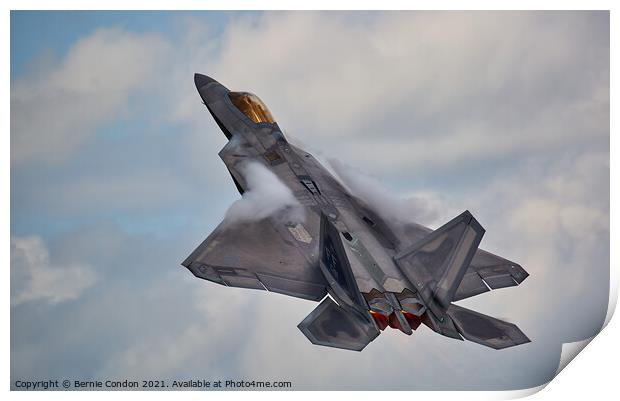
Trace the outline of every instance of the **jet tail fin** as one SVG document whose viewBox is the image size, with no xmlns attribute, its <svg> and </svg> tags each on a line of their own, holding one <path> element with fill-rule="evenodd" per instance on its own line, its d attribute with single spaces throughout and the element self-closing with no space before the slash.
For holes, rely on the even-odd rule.
<svg viewBox="0 0 620 401">
<path fill-rule="evenodd" d="M 366 302 L 360 292 L 343 244 L 343 235 L 325 214 L 321 213 L 320 234 L 320 244 L 319 267 L 329 285 L 330 294 L 342 305 L 355 309 L 359 309 L 363 313 L 366 309 Z"/>
<path fill-rule="evenodd" d="M 327 297 L 297 326 L 313 344 L 345 349 L 351 350 L 360 351 L 378 336 L 379 332 L 374 325 L 364 320 L 335 303 L 330 297 Z"/>
<path fill-rule="evenodd" d="M 395 261 L 407 278 L 413 283 L 417 290 L 430 308 L 439 315 L 448 308 L 476 251 L 485 231 L 468 210 L 431 233 L 415 244 L 399 253 L 394 257 Z"/>
<path fill-rule="evenodd" d="M 483 237 L 485 230 L 469 212 L 466 211 L 420 240 L 412 246 L 400 252 L 394 259 L 403 273 L 413 284 L 428 308 L 422 318 L 423 323 L 439 334 L 460 340 L 465 339 L 496 349 L 500 349 L 526 343 L 530 341 L 516 325 L 452 304 L 456 297 L 456 293 Z"/>
</svg>

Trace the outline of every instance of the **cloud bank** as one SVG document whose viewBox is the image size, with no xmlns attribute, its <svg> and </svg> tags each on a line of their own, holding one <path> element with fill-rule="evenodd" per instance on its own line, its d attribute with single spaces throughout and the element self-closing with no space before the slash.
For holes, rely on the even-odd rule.
<svg viewBox="0 0 620 401">
<path fill-rule="evenodd" d="M 159 60 L 165 55 L 168 44 L 157 35 L 139 36 L 122 30 L 110 28 L 98 30 L 91 35 L 77 41 L 66 56 L 60 62 L 38 67 L 25 78 L 13 83 L 11 89 L 11 161 L 13 165 L 29 162 L 59 163 L 65 161 L 85 139 L 92 136 L 100 126 L 119 116 L 140 109 L 132 103 L 133 95 L 138 91 L 146 92 L 157 83 Z"/>
<path fill-rule="evenodd" d="M 11 304 L 16 305 L 33 301 L 37 301 L 52 304 L 79 298 L 84 291 L 96 282 L 97 276 L 89 265 L 79 265 L 60 267 L 51 264 L 49 252 L 41 238 L 36 236 L 30 237 L 17 237 L 11 238 L 11 267 L 12 271 L 11 290 Z"/>
</svg>

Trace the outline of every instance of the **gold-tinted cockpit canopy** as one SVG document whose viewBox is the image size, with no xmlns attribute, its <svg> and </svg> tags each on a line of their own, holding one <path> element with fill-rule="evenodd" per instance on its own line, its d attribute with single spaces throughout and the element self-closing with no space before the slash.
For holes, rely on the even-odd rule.
<svg viewBox="0 0 620 401">
<path fill-rule="evenodd" d="M 229 92 L 229 97 L 233 104 L 243 113 L 255 123 L 274 123 L 275 121 L 265 104 L 255 95 L 247 92 Z"/>
</svg>

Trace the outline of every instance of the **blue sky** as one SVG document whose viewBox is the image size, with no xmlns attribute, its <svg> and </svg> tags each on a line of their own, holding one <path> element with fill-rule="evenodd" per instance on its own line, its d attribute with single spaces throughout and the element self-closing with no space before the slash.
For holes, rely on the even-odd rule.
<svg viewBox="0 0 620 401">
<path fill-rule="evenodd" d="M 11 15 L 11 81 L 17 80 L 25 75 L 44 58 L 48 57 L 54 60 L 61 60 L 76 42 L 101 28 L 116 28 L 135 33 L 154 32 L 164 34 L 172 40 L 180 34 L 179 29 L 182 20 L 187 17 L 198 17 L 219 31 L 231 13 L 178 12 L 172 17 L 169 13 L 153 11 L 149 12 L 125 12 L 45 11 L 23 12 L 13 11 Z M 116 146 L 128 146 L 145 141 L 145 120 L 126 115 L 106 121 L 94 129 L 95 136 L 101 139 L 104 148 L 111 149 Z M 34 224 L 41 235 L 69 228 L 74 224 L 66 219 L 59 220 L 57 215 L 50 215 L 38 210 L 28 210 L 23 216 L 13 212 L 12 232 L 17 234 L 32 231 Z M 78 221 L 91 220 L 114 219 L 129 230 L 150 230 L 156 232 L 162 230 L 161 224 L 145 216 L 139 224 L 134 221 L 140 216 L 110 213 L 109 210 L 89 210 L 87 215 L 82 214 L 77 217 Z M 61 168 L 42 171 L 38 165 L 31 169 L 20 170 L 32 180 L 45 178 L 49 183 L 65 173 L 65 169 Z M 82 166 L 95 163 L 106 164 L 106 155 L 101 154 L 101 160 L 93 160 L 92 155 L 97 153 L 95 149 L 88 150 L 76 156 L 75 164 Z M 163 124 L 154 128 L 161 133 L 169 133 L 180 129 L 174 124 Z M 178 216 L 167 215 L 160 218 L 173 222 L 192 212 L 177 210 Z M 21 204 L 21 200 L 17 195 L 13 201 Z M 77 178 L 80 172 L 72 173 L 72 178 Z M 105 166 L 106 171 L 111 166 Z M 19 176 L 16 181 L 22 181 Z"/>
<path fill-rule="evenodd" d="M 531 387 L 543 383 L 555 374 L 562 342 L 581 340 L 596 333 L 606 312 L 609 265 L 609 14 L 604 12 L 329 12 L 11 12 L 11 378 L 77 377 L 96 378 L 123 376 L 139 378 L 228 377 L 291 379 L 295 389 L 498 389 Z M 276 294 L 222 287 L 193 278 L 179 263 L 205 238 L 239 196 L 217 154 L 227 141 L 202 105 L 193 85 L 193 72 L 209 74 L 230 88 L 256 92 L 268 105 L 286 134 L 323 159 L 336 158 L 377 180 L 377 189 L 407 203 L 406 217 L 436 227 L 468 208 L 487 230 L 482 247 L 521 263 L 532 275 L 521 286 L 476 297 L 461 304 L 516 323 L 534 340 L 531 344 L 498 353 L 470 343 L 451 341 L 422 328 L 410 337 L 384 334 L 359 355 L 312 346 L 295 327 L 316 305 Z M 412 355 L 428 368 L 413 378 L 401 368 L 410 365 Z M 395 356 L 386 365 L 385 354 Z"/>
<path fill-rule="evenodd" d="M 96 12 L 86 11 L 11 11 L 11 80 L 17 78 L 26 72 L 29 64 L 36 58 L 48 52 L 59 58 L 63 57 L 76 40 L 91 33 L 95 30 L 102 27 L 118 27 L 124 30 L 137 33 L 157 31 L 167 35 L 174 36 L 179 29 L 180 20 L 185 17 L 199 17 L 210 25 L 222 29 L 228 18 L 236 12 L 221 12 L 217 13 L 194 11 L 177 11 L 173 19 L 168 11 L 100 11 Z"/>
</svg>

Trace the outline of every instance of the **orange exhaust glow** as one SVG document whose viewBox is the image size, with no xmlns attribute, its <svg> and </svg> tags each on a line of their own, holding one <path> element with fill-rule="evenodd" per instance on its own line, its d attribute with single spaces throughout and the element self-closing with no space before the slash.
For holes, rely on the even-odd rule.
<svg viewBox="0 0 620 401">
<path fill-rule="evenodd" d="M 382 332 L 389 326 L 391 328 L 401 330 L 400 325 L 398 322 L 396 315 L 392 312 L 388 317 L 380 313 L 370 310 L 369 312 Z M 401 311 L 409 324 L 414 331 L 420 326 L 421 322 L 421 317 L 416 316 L 410 313 L 405 311 Z"/>
<path fill-rule="evenodd" d="M 382 314 L 379 313 L 371 310 L 370 313 L 380 329 L 382 332 L 388 325 L 388 318 Z"/>
<path fill-rule="evenodd" d="M 402 312 L 403 314 L 410 326 L 411 326 L 412 330 L 415 330 L 420 326 L 421 322 L 421 318 L 410 313 L 403 311 Z"/>
</svg>

